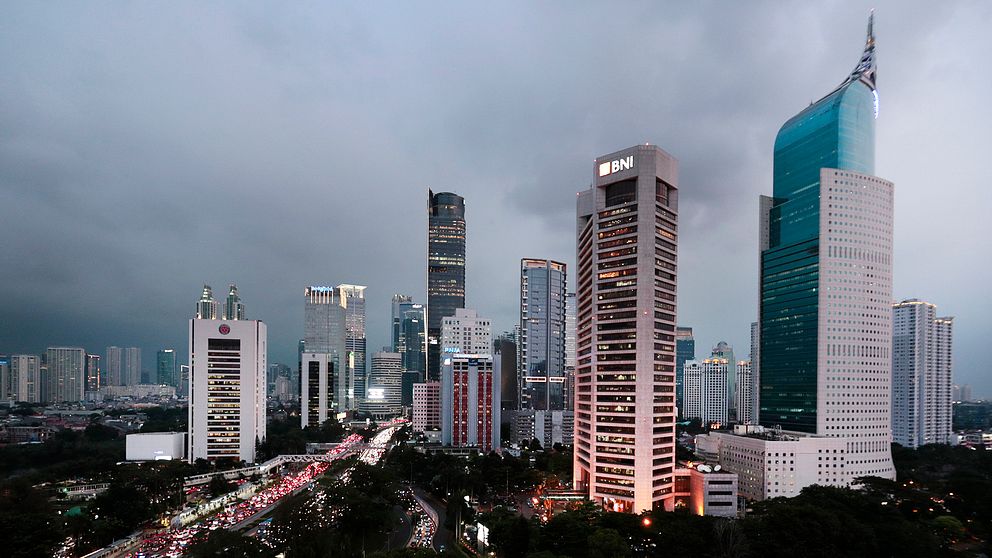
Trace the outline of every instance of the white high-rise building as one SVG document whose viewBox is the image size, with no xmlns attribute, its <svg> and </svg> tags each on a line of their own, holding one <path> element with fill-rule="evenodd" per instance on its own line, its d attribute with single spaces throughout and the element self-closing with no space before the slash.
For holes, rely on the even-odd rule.
<svg viewBox="0 0 992 558">
<path fill-rule="evenodd" d="M 10 360 L 10 365 L 13 391 L 15 400 L 36 403 L 42 402 L 41 395 L 42 390 L 41 381 L 41 358 L 37 355 L 11 355 Z"/>
<path fill-rule="evenodd" d="M 566 410 L 574 410 L 574 375 L 576 363 L 576 297 L 575 293 L 567 293 L 565 304 L 565 361 L 566 383 Z M 573 433 L 569 433 L 567 438 L 571 440 Z"/>
<path fill-rule="evenodd" d="M 760 330 L 758 326 L 758 322 L 752 322 L 750 329 L 751 333 L 750 340 L 750 353 L 749 358 L 751 369 L 751 401 L 750 422 L 757 423 L 759 414 L 760 404 L 760 393 L 759 389 L 760 383 L 760 372 L 759 368 L 760 358 Z"/>
<path fill-rule="evenodd" d="M 9 356 L 0 354 L 0 400 L 14 400 L 16 397 L 16 386 L 12 374 Z"/>
<path fill-rule="evenodd" d="M 214 299 L 211 286 L 205 284 L 201 293 L 201 298 L 197 301 L 195 317 L 198 319 L 216 319 L 221 318 L 219 302 Z"/>
<path fill-rule="evenodd" d="M 123 373 L 123 349 L 116 346 L 107 347 L 104 362 L 104 371 L 107 386 L 119 386 L 126 385 L 126 377 Z"/>
<path fill-rule="evenodd" d="M 365 292 L 366 286 L 342 284 L 335 287 L 338 291 L 340 304 L 345 308 L 345 326 L 346 336 L 345 341 L 349 383 L 348 399 L 351 403 L 349 408 L 356 408 L 365 396 L 367 371 L 366 309 Z"/>
<path fill-rule="evenodd" d="M 354 400 L 349 397 L 354 384 L 350 371 L 347 346 L 346 311 L 338 291 L 332 287 L 310 286 L 305 289 L 305 322 L 303 366 L 301 373 L 301 386 L 328 384 L 325 391 L 306 390 L 301 387 L 301 405 L 304 409 L 309 408 L 319 409 L 320 421 L 326 420 L 328 411 L 341 412 L 354 408 Z M 319 394 L 319 401 L 308 401 L 315 393 Z"/>
<path fill-rule="evenodd" d="M 442 363 L 441 398 L 441 443 L 453 447 L 476 447 L 483 455 L 500 447 L 501 383 L 499 369 L 494 369 L 492 357 L 488 354 L 457 354 L 444 356 Z"/>
<path fill-rule="evenodd" d="M 907 447 L 915 448 L 924 444 L 947 443 L 951 432 L 952 404 L 952 368 L 951 349 L 953 318 L 937 318 L 936 305 L 916 299 L 910 299 L 892 305 L 893 334 L 892 347 L 892 421 L 893 441 Z"/>
<path fill-rule="evenodd" d="M 48 371 L 48 402 L 76 402 L 84 400 L 86 372 L 86 354 L 84 349 L 73 347 L 53 347 L 46 350 L 46 363 Z"/>
<path fill-rule="evenodd" d="M 263 322 L 255 320 L 237 320 L 191 319 L 189 323 L 190 371 L 188 458 L 191 462 L 197 459 L 230 459 L 255 462 L 256 445 L 266 439 L 266 401 L 267 329 Z"/>
<path fill-rule="evenodd" d="M 755 421 L 754 408 L 754 386 L 751 361 L 738 361 L 736 364 L 737 374 L 737 378 L 735 398 L 737 413 L 736 422 L 740 424 L 750 424 Z"/>
<path fill-rule="evenodd" d="M 491 320 L 479 316 L 476 310 L 457 308 L 454 316 L 442 318 L 441 339 L 442 362 L 444 357 L 453 354 L 492 354 L 492 333 Z"/>
<path fill-rule="evenodd" d="M 718 358 L 712 358 L 701 361 L 690 360 L 684 363 L 684 410 L 682 416 L 687 419 L 700 419 L 704 426 L 715 423 L 726 424 L 729 416 L 727 396 L 729 372 L 729 364 L 726 359 Z"/>
<path fill-rule="evenodd" d="M 366 395 L 360 406 L 361 411 L 372 414 L 374 418 L 378 419 L 396 416 L 402 412 L 401 393 L 403 369 L 402 362 L 402 357 L 400 353 L 384 351 L 374 352 L 371 359 L 371 371 L 368 379 Z"/>
<path fill-rule="evenodd" d="M 439 431 L 441 427 L 441 382 L 414 383 L 413 390 L 412 429 L 416 432 Z"/>
<path fill-rule="evenodd" d="M 135 347 L 129 347 L 124 349 L 123 361 L 122 380 L 125 382 L 121 385 L 137 385 L 142 384 L 142 359 L 141 348 Z"/>
<path fill-rule="evenodd" d="M 574 486 L 607 509 L 635 513 L 655 509 L 674 510 L 675 426 L 675 347 L 678 232 L 678 161 L 654 145 L 640 145 L 597 158 L 593 167 L 593 186 L 577 196 L 577 332 L 576 336 Z"/>
</svg>

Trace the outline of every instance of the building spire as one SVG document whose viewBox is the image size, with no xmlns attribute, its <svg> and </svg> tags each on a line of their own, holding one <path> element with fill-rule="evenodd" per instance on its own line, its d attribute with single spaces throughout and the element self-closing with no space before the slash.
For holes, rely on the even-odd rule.
<svg viewBox="0 0 992 558">
<path fill-rule="evenodd" d="M 872 90 L 876 90 L 876 75 L 877 71 L 875 57 L 875 48 L 876 42 L 873 29 L 874 15 L 874 10 L 872 9 L 869 16 L 867 28 L 866 42 L 862 56 L 857 66 L 845 83 L 856 81 L 860 81 L 869 86 Z"/>
</svg>

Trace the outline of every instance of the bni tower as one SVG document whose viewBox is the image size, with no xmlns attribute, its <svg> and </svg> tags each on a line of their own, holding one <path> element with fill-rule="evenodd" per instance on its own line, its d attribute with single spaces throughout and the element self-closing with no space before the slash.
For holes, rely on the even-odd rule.
<svg viewBox="0 0 992 558">
<path fill-rule="evenodd" d="M 577 333 L 576 338 L 574 488 L 588 492 L 589 497 L 612 510 L 636 513 L 654 509 L 674 509 L 675 423 L 675 359 L 678 181 L 678 163 L 672 156 L 655 146 L 643 144 L 601 157 L 595 160 L 593 187 L 577 195 Z"/>
<path fill-rule="evenodd" d="M 787 121 L 777 134 L 774 149 L 773 197 L 761 197 L 760 312 L 760 406 L 760 424 L 802 434 L 846 438 L 845 472 L 852 478 L 867 475 L 895 478 L 891 455 L 890 399 L 892 328 L 891 316 L 893 184 L 873 175 L 875 159 L 875 125 L 878 112 L 874 33 L 870 18 L 866 44 L 858 65 L 837 88 Z"/>
<path fill-rule="evenodd" d="M 427 315 L 428 379 L 434 381 L 440 379 L 440 338 L 443 318 L 454 316 L 456 309 L 465 307 L 465 278 L 466 232 L 464 197 L 448 192 L 435 193 L 429 189 L 428 256 L 427 284 L 428 294 Z"/>
</svg>

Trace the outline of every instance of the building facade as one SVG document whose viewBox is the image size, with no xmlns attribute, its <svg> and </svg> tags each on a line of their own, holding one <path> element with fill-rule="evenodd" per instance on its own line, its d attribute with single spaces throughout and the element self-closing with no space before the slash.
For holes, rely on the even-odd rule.
<svg viewBox="0 0 992 558">
<path fill-rule="evenodd" d="M 123 373 L 123 350 L 119 347 L 115 346 L 111 346 L 106 348 L 105 358 L 103 364 L 104 365 L 105 385 L 116 386 L 126 385 L 126 377 Z"/>
<path fill-rule="evenodd" d="M 86 380 L 85 391 L 94 392 L 98 391 L 101 386 L 101 359 L 100 355 L 88 354 L 86 356 Z"/>
<path fill-rule="evenodd" d="M 246 319 L 245 312 L 245 306 L 240 298 L 236 284 L 232 283 L 229 286 L 229 292 L 226 299 L 224 307 L 223 319 L 228 321 L 235 320 L 242 320 Z"/>
<path fill-rule="evenodd" d="M 265 323 L 255 320 L 190 319 L 189 324 L 189 360 L 191 368 L 189 415 L 189 429 L 187 458 L 192 462 L 198 459 L 229 459 L 255 462 L 256 445 L 266 439 L 266 401 L 267 333 Z"/>
<path fill-rule="evenodd" d="M 492 329 L 491 320 L 480 316 L 475 310 L 459 308 L 455 310 L 454 315 L 443 319 L 441 331 L 440 344 L 442 352 L 446 358 L 453 354 L 491 354 L 493 346 L 492 341 Z"/>
<path fill-rule="evenodd" d="M 345 325 L 346 333 L 345 344 L 347 355 L 348 376 L 350 381 L 348 398 L 351 402 L 351 408 L 357 408 L 358 404 L 365 396 L 367 369 L 366 314 L 365 303 L 365 286 L 343 284 L 337 286 L 341 303 L 345 308 Z"/>
<path fill-rule="evenodd" d="M 751 361 L 742 361 L 736 362 L 736 378 L 735 407 L 737 410 L 737 415 L 735 421 L 740 424 L 750 424 L 754 422 L 754 400 L 753 389 L 754 385 L 751 365 Z"/>
<path fill-rule="evenodd" d="M 142 357 L 141 348 L 137 347 L 126 347 L 123 352 L 123 361 L 122 376 L 124 383 L 121 385 L 136 385 L 144 383 L 142 376 Z"/>
<path fill-rule="evenodd" d="M 300 383 L 301 407 L 324 405 L 336 412 L 354 409 L 354 400 L 348 397 L 354 382 L 349 373 L 347 344 L 346 311 L 338 291 L 332 287 L 310 286 L 305 288 L 305 333 L 302 348 L 305 354 L 327 356 L 311 356 L 308 365 L 301 356 Z M 305 388 L 307 383 L 316 381 L 312 374 L 319 374 L 325 382 L 329 373 L 331 383 L 327 389 L 328 401 L 308 402 L 304 397 L 312 396 L 314 392 Z M 315 369 L 313 362 L 319 362 Z"/>
<path fill-rule="evenodd" d="M 13 396 L 16 401 L 23 401 L 31 403 L 42 403 L 41 357 L 37 355 L 23 355 L 11 355 L 9 358 Z"/>
<path fill-rule="evenodd" d="M 656 508 L 670 510 L 674 507 L 675 427 L 675 356 L 678 193 L 678 162 L 656 146 L 642 145 L 597 158 L 593 166 L 594 184 L 577 197 L 577 332 L 576 336 L 574 486 L 608 509 L 635 513 Z"/>
<path fill-rule="evenodd" d="M 174 349 L 162 349 L 157 352 L 156 359 L 156 379 L 155 383 L 162 385 L 167 385 L 175 387 L 179 386 L 177 377 L 178 371 L 176 357 L 176 353 Z"/>
<path fill-rule="evenodd" d="M 519 403 L 522 410 L 563 410 L 569 407 L 566 403 L 566 371 L 565 367 L 567 280 L 567 269 L 564 263 L 541 259 L 522 259 L 520 271 L 520 336 L 517 343 Z"/>
<path fill-rule="evenodd" d="M 724 358 L 711 358 L 700 361 L 691 360 L 684 363 L 684 400 L 685 408 L 681 416 L 686 419 L 700 419 L 703 426 L 714 424 L 726 424 L 729 420 L 729 409 L 727 395 L 730 363 Z"/>
<path fill-rule="evenodd" d="M 405 371 L 420 373 L 419 382 L 425 381 L 427 367 L 426 342 L 427 338 L 425 309 L 424 305 L 412 302 L 412 297 L 405 295 L 394 295 L 392 302 L 392 351 L 402 354 L 402 364 Z"/>
<path fill-rule="evenodd" d="M 512 413 L 513 418 L 512 429 L 512 441 L 522 444 L 526 444 L 532 440 L 537 440 L 543 448 L 552 448 L 555 444 L 572 445 L 574 440 L 574 412 L 565 410 L 519 410 Z"/>
<path fill-rule="evenodd" d="M 45 361 L 48 372 L 47 381 L 48 385 L 47 394 L 49 403 L 76 402 L 83 401 L 86 382 L 86 353 L 84 349 L 75 347 L 52 347 L 47 349 Z"/>
<path fill-rule="evenodd" d="M 412 428 L 414 432 L 440 431 L 441 427 L 441 382 L 425 382 L 414 384 L 413 389 Z"/>
<path fill-rule="evenodd" d="M 907 447 L 916 448 L 922 445 L 937 443 L 942 444 L 948 443 L 952 430 L 952 367 L 951 350 L 953 318 L 937 316 L 935 305 L 918 299 L 910 299 L 892 305 L 893 334 L 892 351 L 892 419 L 893 441 Z"/>
<path fill-rule="evenodd" d="M 204 284 L 200 299 L 196 302 L 196 310 L 195 315 L 196 319 L 217 319 L 222 317 L 220 311 L 219 303 L 213 298 L 212 289 L 209 285 Z"/>
<path fill-rule="evenodd" d="M 402 404 L 401 391 L 403 370 L 402 365 L 402 355 L 398 353 L 385 351 L 374 352 L 371 361 L 371 370 L 368 380 L 367 395 L 359 408 L 364 412 L 372 414 L 376 420 L 400 415 L 402 411 Z"/>
<path fill-rule="evenodd" d="M 685 406 L 684 393 L 684 365 L 686 361 L 695 360 L 695 344 L 691 327 L 686 327 L 678 326 L 676 329 L 676 402 L 679 412 L 679 417 L 684 417 L 685 415 L 683 410 Z"/>
<path fill-rule="evenodd" d="M 466 225 L 464 197 L 448 192 L 435 193 L 429 189 L 428 219 L 427 290 L 428 290 L 427 323 L 428 379 L 437 380 L 440 376 L 441 349 L 440 341 L 443 318 L 456 315 L 454 310 L 465 307 Z"/>
<path fill-rule="evenodd" d="M 890 448 L 891 436 L 890 398 L 892 329 L 891 322 L 893 184 L 873 176 L 877 92 L 875 86 L 875 40 L 870 20 L 865 50 L 856 68 L 839 87 L 786 122 L 777 134 L 774 152 L 774 196 L 761 198 L 760 317 L 759 321 L 760 423 L 790 432 L 846 439 L 847 470 L 855 476 L 895 477 Z"/>
<path fill-rule="evenodd" d="M 445 446 L 478 448 L 481 453 L 486 454 L 500 447 L 500 382 L 498 370 L 494 370 L 492 358 L 488 355 L 472 354 L 455 354 L 445 357 L 442 366 L 441 395 L 441 441 Z"/>
</svg>

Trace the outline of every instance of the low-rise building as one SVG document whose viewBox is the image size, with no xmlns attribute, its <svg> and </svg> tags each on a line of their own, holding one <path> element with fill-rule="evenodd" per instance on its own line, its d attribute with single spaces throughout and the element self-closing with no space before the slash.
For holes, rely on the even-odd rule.
<svg viewBox="0 0 992 558">
<path fill-rule="evenodd" d="M 185 448 L 186 432 L 158 432 L 156 433 L 147 433 L 127 434 L 126 439 L 126 461 L 152 461 L 161 460 L 184 459 L 185 455 Z"/>
<path fill-rule="evenodd" d="M 721 469 L 719 465 L 713 466 L 702 464 L 681 464 L 675 470 L 675 509 L 685 508 L 695 515 L 703 515 L 725 517 L 733 517 L 737 516 L 738 486 L 738 474 Z"/>
<path fill-rule="evenodd" d="M 439 432 L 441 427 L 441 382 L 426 382 L 424 383 L 414 383 L 413 390 L 412 429 L 416 432 Z"/>
</svg>

